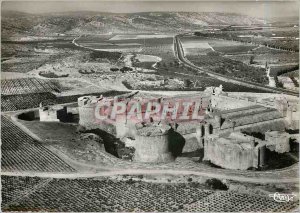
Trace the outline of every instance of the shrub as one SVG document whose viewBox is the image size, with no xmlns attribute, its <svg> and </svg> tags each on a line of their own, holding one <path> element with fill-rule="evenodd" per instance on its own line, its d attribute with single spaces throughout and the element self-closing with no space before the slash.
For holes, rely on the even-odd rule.
<svg viewBox="0 0 300 213">
<path fill-rule="evenodd" d="M 193 82 L 192 81 L 188 79 L 184 79 L 184 86 L 189 88 L 190 87 L 191 87 Z"/>
<path fill-rule="evenodd" d="M 228 190 L 228 187 L 224 184 L 219 179 L 213 178 L 214 179 L 209 179 L 205 181 L 205 185 L 206 185 L 210 188 L 216 190 Z"/>
<path fill-rule="evenodd" d="M 133 89 L 133 87 L 126 81 L 122 81 L 122 84 L 128 89 Z"/>
<path fill-rule="evenodd" d="M 133 71 L 133 69 L 129 67 L 124 66 L 124 67 L 119 70 L 124 73 L 124 72 L 129 71 Z"/>
<path fill-rule="evenodd" d="M 68 74 L 57 75 L 56 73 L 50 72 L 45 72 L 41 71 L 43 72 L 39 72 L 39 75 L 43 77 L 50 78 L 58 78 L 67 77 L 70 75 Z"/>
<path fill-rule="evenodd" d="M 249 64 L 250 62 L 250 64 L 254 64 L 254 57 L 255 56 L 251 55 L 250 60 Z"/>
<path fill-rule="evenodd" d="M 276 87 L 283 88 L 284 88 L 284 87 L 283 83 L 278 80 L 278 76 L 275 76 L 274 78 Z"/>
<path fill-rule="evenodd" d="M 289 75 L 290 78 L 293 82 L 295 86 L 295 87 L 299 87 L 299 83 L 298 82 L 295 78 L 296 77 L 290 76 Z"/>
<path fill-rule="evenodd" d="M 110 68 L 110 71 L 116 72 L 114 71 L 119 71 L 119 68 Z"/>
<path fill-rule="evenodd" d="M 91 74 L 96 72 L 93 70 L 87 71 L 89 70 L 81 70 L 81 68 L 78 72 L 82 74 Z"/>
</svg>

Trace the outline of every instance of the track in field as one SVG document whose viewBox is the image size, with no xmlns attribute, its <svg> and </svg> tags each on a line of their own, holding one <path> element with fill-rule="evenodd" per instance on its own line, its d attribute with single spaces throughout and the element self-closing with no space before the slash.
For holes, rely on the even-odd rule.
<svg viewBox="0 0 300 213">
<path fill-rule="evenodd" d="M 2 171 L 17 171 L 58 172 L 66 173 L 69 172 L 75 172 L 74 169 L 45 147 L 39 142 L 35 140 L 24 132 L 18 127 L 5 117 L 1 115 L 1 137 L 2 141 L 1 152 L 2 152 L 1 167 Z"/>
</svg>

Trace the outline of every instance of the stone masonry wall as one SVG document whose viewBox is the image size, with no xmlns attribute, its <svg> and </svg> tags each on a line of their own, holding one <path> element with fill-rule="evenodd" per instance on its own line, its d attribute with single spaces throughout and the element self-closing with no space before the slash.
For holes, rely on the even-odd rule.
<svg viewBox="0 0 300 213">
<path fill-rule="evenodd" d="M 166 162 L 173 161 L 174 159 L 170 151 L 169 150 L 168 136 L 169 135 L 165 134 L 164 135 L 152 136 L 151 137 L 147 136 L 136 135 L 135 138 L 134 146 L 135 150 L 135 154 L 134 161 L 143 162 Z"/>
<path fill-rule="evenodd" d="M 223 168 L 230 169 L 234 169 L 245 170 L 251 167 L 253 167 L 257 168 L 258 166 L 258 151 L 254 147 L 245 149 L 240 146 L 237 144 L 229 144 L 231 145 L 221 143 L 217 140 L 206 140 L 204 143 L 204 160 L 208 160 L 214 164 L 222 167 Z"/>
</svg>

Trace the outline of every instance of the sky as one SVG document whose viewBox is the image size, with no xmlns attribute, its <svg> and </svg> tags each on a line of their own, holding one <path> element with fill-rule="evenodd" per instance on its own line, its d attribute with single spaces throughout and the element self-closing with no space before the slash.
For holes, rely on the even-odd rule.
<svg viewBox="0 0 300 213">
<path fill-rule="evenodd" d="M 64 1 L 48 1 L 44 0 L 36 1 L 12 1 L 2 1 L 1 8 L 2 11 L 9 10 L 15 10 L 30 13 L 41 13 L 73 11 L 95 11 L 102 12 L 125 13 L 141 12 L 162 11 L 176 11 L 199 12 L 223 12 L 244 14 L 250 16 L 271 18 L 275 17 L 298 16 L 299 14 L 299 5 L 298 1 L 272 1 L 268 0 L 262 1 L 257 0 L 255 1 L 244 1 L 246 0 L 234 1 L 223 0 L 215 1 L 205 1 L 201 0 L 195 1 L 158 1 L 154 0 L 142 1 L 122 0 L 124 1 L 86 1 L 82 0 Z"/>
</svg>

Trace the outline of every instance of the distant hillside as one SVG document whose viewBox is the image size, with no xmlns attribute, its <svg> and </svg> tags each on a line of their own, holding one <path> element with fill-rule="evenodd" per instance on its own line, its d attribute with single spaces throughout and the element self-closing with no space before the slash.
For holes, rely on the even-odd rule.
<svg viewBox="0 0 300 213">
<path fill-rule="evenodd" d="M 281 25 L 286 26 L 291 25 L 291 26 L 300 24 L 299 23 L 299 17 L 297 16 L 285 16 L 287 17 L 282 17 L 274 18 L 270 19 L 269 22 L 270 23 L 274 26 L 283 26 Z"/>
<path fill-rule="evenodd" d="M 37 15 L 24 13 L 13 11 L 4 11 L 1 18 L 2 26 L 2 37 L 7 38 L 14 35 L 17 36 L 32 35 L 49 36 L 57 33 L 72 34 L 84 34 L 121 33 L 146 32 L 175 32 L 183 30 L 189 30 L 198 29 L 203 26 L 212 25 L 245 25 L 262 24 L 263 20 L 243 15 L 236 14 L 216 13 L 175 12 L 154 12 L 140 13 L 120 14 L 93 12 L 72 12 L 64 13 L 42 14 Z"/>
</svg>

